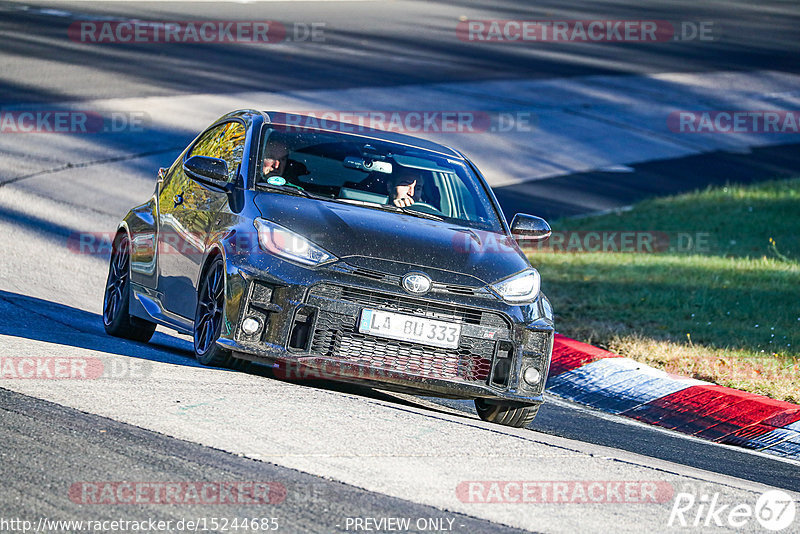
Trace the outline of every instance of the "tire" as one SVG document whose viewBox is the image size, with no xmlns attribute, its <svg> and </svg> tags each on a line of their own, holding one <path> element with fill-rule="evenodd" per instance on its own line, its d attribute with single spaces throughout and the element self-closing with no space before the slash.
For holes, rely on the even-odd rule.
<svg viewBox="0 0 800 534">
<path fill-rule="evenodd" d="M 120 234 L 115 240 L 113 245 L 103 304 L 103 321 L 106 332 L 110 335 L 141 342 L 150 341 L 157 324 L 129 315 L 130 289 L 130 241 L 127 234 Z"/>
<path fill-rule="evenodd" d="M 198 303 L 196 309 L 194 331 L 193 335 L 195 356 L 198 362 L 206 366 L 225 367 L 245 372 L 251 365 L 250 361 L 234 357 L 230 351 L 222 348 L 216 342 L 220 335 L 223 320 L 225 316 L 224 311 L 225 300 L 224 289 L 225 278 L 224 263 L 221 257 L 217 256 L 212 261 L 205 273 L 198 292 Z"/>
<path fill-rule="evenodd" d="M 482 420 L 506 426 L 521 428 L 527 426 L 532 423 L 537 414 L 539 409 L 539 405 L 512 404 L 506 403 L 499 403 L 485 399 L 479 398 L 475 400 L 476 411 Z"/>
<path fill-rule="evenodd" d="M 224 317 L 224 306 L 225 302 L 224 285 L 225 281 L 224 264 L 222 258 L 217 256 L 211 262 L 207 269 L 199 286 L 193 336 L 195 357 L 199 363 L 209 366 L 226 367 L 231 359 L 231 353 L 216 344 L 220 334 Z"/>
</svg>

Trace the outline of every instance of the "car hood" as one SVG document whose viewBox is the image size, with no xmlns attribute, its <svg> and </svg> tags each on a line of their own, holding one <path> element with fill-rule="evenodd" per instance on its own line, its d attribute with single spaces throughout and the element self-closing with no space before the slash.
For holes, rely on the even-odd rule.
<svg viewBox="0 0 800 534">
<path fill-rule="evenodd" d="M 470 229 L 466 227 L 444 222 L 337 202 L 330 202 L 277 193 L 262 192 L 255 197 L 255 203 L 264 218 L 271 220 L 305 237 L 353 266 L 401 275 L 415 269 L 426 271 L 437 282 L 472 286 L 490 284 L 531 266 L 514 240 L 504 234 Z"/>
</svg>

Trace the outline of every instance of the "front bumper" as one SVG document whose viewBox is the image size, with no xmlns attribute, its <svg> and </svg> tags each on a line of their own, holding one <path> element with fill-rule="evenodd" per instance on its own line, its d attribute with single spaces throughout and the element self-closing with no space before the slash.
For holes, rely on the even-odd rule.
<svg viewBox="0 0 800 534">
<path fill-rule="evenodd" d="M 529 404 L 540 404 L 552 352 L 553 323 L 543 316 L 538 302 L 523 306 L 510 306 L 489 295 L 465 295 L 463 289 L 430 293 L 423 297 L 411 296 L 393 283 L 365 276 L 342 261 L 322 269 L 309 269 L 278 260 L 280 266 L 237 265 L 226 258 L 228 273 L 226 324 L 218 343 L 244 359 L 273 365 L 277 376 L 290 380 L 322 378 L 362 384 L 383 389 L 451 398 L 492 398 Z M 461 324 L 461 338 L 457 349 L 445 349 L 376 337 L 358 332 L 357 323 L 361 310 L 367 307 Z M 249 336 L 241 329 L 244 317 L 256 318 L 263 327 Z M 535 385 L 521 379 L 524 368 L 535 366 L 542 377 Z"/>
</svg>

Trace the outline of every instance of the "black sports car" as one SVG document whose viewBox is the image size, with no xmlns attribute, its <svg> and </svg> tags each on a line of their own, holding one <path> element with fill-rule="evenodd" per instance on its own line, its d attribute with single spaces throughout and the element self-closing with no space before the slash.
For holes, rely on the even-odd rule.
<svg viewBox="0 0 800 534">
<path fill-rule="evenodd" d="M 554 330 L 551 305 L 540 291 L 540 279 L 511 235 L 540 239 L 548 236 L 551 228 L 540 218 L 517 214 L 509 227 L 490 188 L 474 165 L 457 150 L 413 137 L 327 121 L 322 127 L 308 127 L 304 116 L 245 110 L 224 115 L 194 140 L 169 169 L 160 169 L 153 197 L 131 210 L 120 224 L 114 242 L 102 312 L 107 333 L 147 342 L 158 323 L 194 337 L 195 357 L 205 365 L 231 366 L 253 361 L 270 364 L 287 378 L 328 378 L 356 382 L 383 389 L 454 398 L 472 398 L 482 419 L 510 426 L 526 426 L 537 415 L 550 362 Z"/>
</svg>

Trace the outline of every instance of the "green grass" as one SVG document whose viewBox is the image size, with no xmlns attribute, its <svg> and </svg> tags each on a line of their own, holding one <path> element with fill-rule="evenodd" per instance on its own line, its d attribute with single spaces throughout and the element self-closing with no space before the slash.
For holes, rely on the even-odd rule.
<svg viewBox="0 0 800 534">
<path fill-rule="evenodd" d="M 554 221 L 554 231 L 651 231 L 666 239 L 663 252 L 648 253 L 554 252 L 531 251 L 530 259 L 542 274 L 542 288 L 554 304 L 558 330 L 566 335 L 596 344 L 663 369 L 794 402 L 800 402 L 800 179 L 768 182 L 750 186 L 731 186 L 643 202 L 629 211 L 587 218 Z"/>
</svg>

